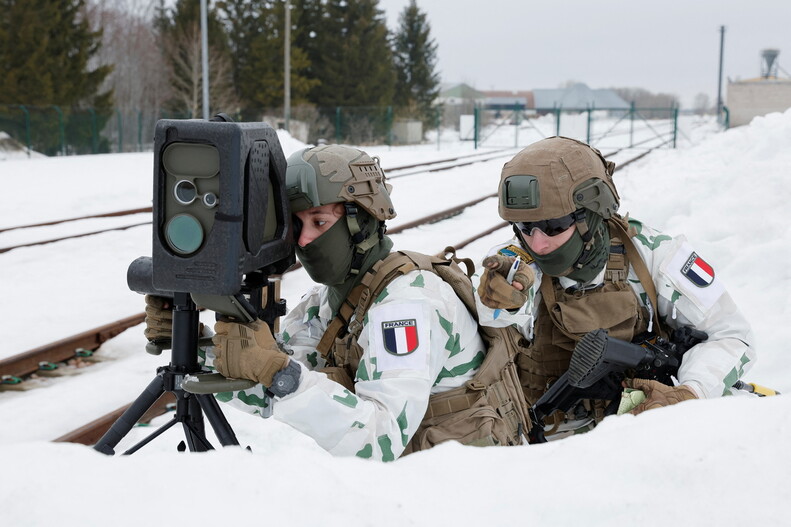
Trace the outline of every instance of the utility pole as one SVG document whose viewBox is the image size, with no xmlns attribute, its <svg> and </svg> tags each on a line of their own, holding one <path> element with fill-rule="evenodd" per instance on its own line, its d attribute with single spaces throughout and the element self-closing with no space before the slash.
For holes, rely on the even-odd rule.
<svg viewBox="0 0 791 527">
<path fill-rule="evenodd" d="M 720 44 L 719 67 L 718 85 L 717 104 L 717 119 L 718 123 L 722 124 L 722 114 L 723 110 L 722 89 L 723 66 L 724 46 L 724 42 L 725 26 L 720 26 Z"/>
<path fill-rule="evenodd" d="M 207 4 L 207 0 L 201 0 L 201 21 L 202 51 L 202 83 L 203 101 L 202 105 L 203 109 L 203 120 L 209 120 L 209 81 L 208 58 Z"/>
<path fill-rule="evenodd" d="M 291 28 L 290 5 L 290 0 L 286 0 L 285 5 L 284 58 L 284 130 L 290 131 L 290 58 L 290 36 Z"/>
</svg>

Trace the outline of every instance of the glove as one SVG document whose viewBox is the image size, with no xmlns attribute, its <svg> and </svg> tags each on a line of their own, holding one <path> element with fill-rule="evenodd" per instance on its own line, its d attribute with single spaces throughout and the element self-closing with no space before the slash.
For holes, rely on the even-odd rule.
<svg viewBox="0 0 791 527">
<path fill-rule="evenodd" d="M 645 397 L 645 401 L 633 408 L 630 413 L 636 415 L 646 410 L 662 407 L 678 403 L 684 401 L 698 398 L 694 391 L 690 388 L 684 385 L 674 386 L 676 387 L 666 385 L 654 380 L 640 379 L 637 378 L 624 380 L 624 385 L 628 388 L 644 391 Z"/>
<path fill-rule="evenodd" d="M 146 315 L 145 320 L 146 327 L 144 333 L 146 337 L 149 341 L 163 340 L 172 338 L 172 299 L 153 295 L 145 295 L 145 301 L 146 305 L 145 312 Z"/>
<path fill-rule="evenodd" d="M 521 291 L 507 282 L 506 278 L 514 261 L 514 258 L 497 254 L 486 257 L 483 262 L 484 271 L 478 289 L 478 294 L 483 304 L 493 309 L 519 309 L 527 300 L 526 291 L 532 286 L 535 280 L 535 275 L 532 269 L 525 263 L 520 261 L 519 266 L 513 278 L 513 282 L 523 285 Z"/>
<path fill-rule="evenodd" d="M 288 365 L 289 357 L 279 349 L 267 324 L 260 321 L 256 321 L 246 325 L 220 321 L 215 324 L 215 334 L 213 338 L 216 358 L 213 363 L 217 371 L 226 377 L 252 380 L 260 383 L 267 387 L 271 387 L 273 375 Z"/>
</svg>

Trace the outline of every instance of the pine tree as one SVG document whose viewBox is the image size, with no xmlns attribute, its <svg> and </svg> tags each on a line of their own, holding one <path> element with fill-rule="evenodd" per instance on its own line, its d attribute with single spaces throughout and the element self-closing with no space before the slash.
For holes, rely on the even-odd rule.
<svg viewBox="0 0 791 527">
<path fill-rule="evenodd" d="M 316 34 L 315 58 L 309 55 L 320 84 L 311 92 L 312 99 L 321 106 L 386 106 L 392 104 L 393 86 L 395 79 L 387 29 L 382 11 L 378 7 L 378 0 L 328 0 L 319 24 L 310 29 Z"/>
<path fill-rule="evenodd" d="M 411 0 L 410 4 L 404 8 L 399 19 L 399 27 L 394 38 L 394 61 L 397 78 L 395 92 L 395 103 L 426 122 L 435 115 L 431 107 L 439 92 L 439 75 L 436 71 L 437 57 L 437 45 L 430 35 L 430 27 L 425 14 L 419 9 L 415 0 Z"/>
<path fill-rule="evenodd" d="M 101 31 L 93 31 L 86 19 L 84 0 L 0 0 L 0 105 L 20 105 L 43 108 L 39 113 L 31 113 L 32 147 L 46 153 L 55 153 L 60 147 L 58 116 L 50 105 L 56 105 L 66 118 L 65 127 L 72 132 L 73 143 L 79 143 L 79 135 L 86 136 L 91 150 L 96 150 L 97 131 L 107 119 L 108 111 L 93 110 L 91 126 L 83 133 L 83 127 L 77 126 L 77 116 L 69 110 L 75 106 L 108 109 L 112 103 L 112 92 L 100 92 L 101 84 L 113 68 L 109 65 L 94 65 L 101 40 Z M 0 126 L 21 138 L 25 134 L 17 129 L 25 126 L 9 115 L 10 107 L 0 117 Z M 76 151 L 86 151 L 83 146 L 71 144 Z"/>
<path fill-rule="evenodd" d="M 285 2 L 281 0 L 273 1 L 259 1 L 229 0 L 218 5 L 229 27 L 229 35 L 233 52 L 237 92 L 249 118 L 260 119 L 262 110 L 282 106 L 284 85 L 284 48 Z M 306 53 L 292 42 L 294 32 L 292 27 L 292 38 L 290 68 L 291 99 L 293 104 L 306 102 L 307 93 L 317 82 L 306 76 L 305 71 L 310 67 Z M 292 26 L 297 26 L 299 16 L 298 7 L 294 6 L 292 10 Z"/>
</svg>

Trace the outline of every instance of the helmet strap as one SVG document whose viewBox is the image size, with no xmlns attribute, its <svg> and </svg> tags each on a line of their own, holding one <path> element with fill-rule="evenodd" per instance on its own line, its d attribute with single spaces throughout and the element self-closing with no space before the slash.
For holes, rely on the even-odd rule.
<svg viewBox="0 0 791 527">
<path fill-rule="evenodd" d="M 353 202 L 344 202 L 344 206 L 346 214 L 346 219 L 352 241 L 355 246 L 355 253 L 353 257 L 350 272 L 351 275 L 359 274 L 361 268 L 366 254 L 371 248 L 378 244 L 383 235 L 383 230 L 381 227 L 370 234 L 360 226 L 359 210 Z"/>
</svg>

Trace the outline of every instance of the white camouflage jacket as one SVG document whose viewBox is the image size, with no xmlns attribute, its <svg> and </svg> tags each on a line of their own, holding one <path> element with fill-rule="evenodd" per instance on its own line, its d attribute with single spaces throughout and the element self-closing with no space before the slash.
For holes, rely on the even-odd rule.
<svg viewBox="0 0 791 527">
<path fill-rule="evenodd" d="M 363 457 L 388 461 L 399 457 L 419 426 L 427 408 L 429 396 L 461 385 L 474 376 L 485 355 L 485 346 L 477 331 L 477 324 L 451 287 L 435 274 L 418 270 L 396 278 L 382 291 L 367 313 L 358 343 L 364 350 L 355 379 L 355 394 L 318 371 L 327 364 L 315 348 L 332 319 L 325 286 L 315 287 L 304 296 L 299 304 L 284 317 L 278 339 L 283 349 L 302 366 L 300 381 L 297 391 L 271 403 L 261 385 L 242 391 L 217 394 L 217 398 L 249 413 L 265 417 L 270 415 L 313 438 L 318 444 L 334 455 Z M 208 348 L 205 354 L 206 365 L 211 366 L 213 355 Z"/>
<path fill-rule="evenodd" d="M 631 218 L 630 225 L 635 227 L 639 233 L 632 240 L 651 274 L 658 294 L 658 312 L 660 320 L 672 328 L 691 326 L 708 334 L 708 340 L 695 346 L 685 353 L 677 376 L 679 383 L 689 386 L 703 399 L 731 394 L 731 387 L 751 366 L 756 357 L 752 344 L 751 327 L 735 304 L 711 266 L 694 251 L 683 236 L 673 238 L 650 228 Z M 533 261 L 530 265 L 536 274 L 536 282 L 529 290 L 527 303 L 516 311 L 494 310 L 483 305 L 476 293 L 476 300 L 481 324 L 497 327 L 515 324 L 526 338 L 532 339 L 534 324 L 541 298 L 539 287 L 543 273 Z M 633 269 L 629 269 L 628 280 L 640 302 L 651 313 L 653 308 Z M 511 244 L 519 246 L 519 241 L 514 238 L 508 242 L 492 248 L 488 254 L 494 254 Z M 583 287 L 588 287 L 603 282 L 603 272 Z M 578 286 L 575 280 L 560 278 L 563 287 Z M 474 276 L 476 289 L 480 279 Z"/>
</svg>

